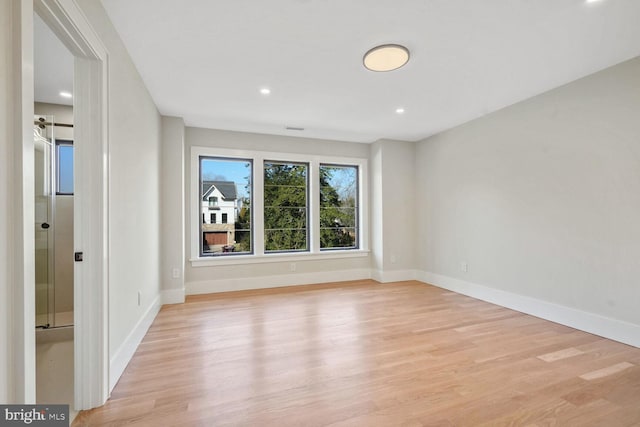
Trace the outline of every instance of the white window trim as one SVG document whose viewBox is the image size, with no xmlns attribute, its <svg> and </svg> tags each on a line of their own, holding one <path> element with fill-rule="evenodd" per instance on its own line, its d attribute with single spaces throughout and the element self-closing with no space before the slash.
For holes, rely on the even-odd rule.
<svg viewBox="0 0 640 427">
<path fill-rule="evenodd" d="M 190 261 L 193 267 L 281 262 L 362 257 L 368 256 L 369 252 L 368 181 L 367 159 L 363 158 L 295 154 L 289 153 L 224 149 L 197 146 L 191 148 L 190 173 L 191 177 L 189 190 L 190 198 L 188 213 L 190 220 Z M 253 247 L 254 254 L 207 257 L 200 256 L 200 226 L 199 161 L 201 156 L 237 159 L 253 159 L 252 209 L 256 214 L 252 213 Z M 305 252 L 290 252 L 264 253 L 264 244 L 263 191 L 264 187 L 263 166 L 265 161 L 276 161 L 305 163 L 309 165 L 309 174 L 310 250 Z M 319 164 L 358 166 L 359 197 L 358 226 L 359 234 L 358 249 L 332 249 L 320 250 L 320 241 L 319 196 Z"/>
</svg>

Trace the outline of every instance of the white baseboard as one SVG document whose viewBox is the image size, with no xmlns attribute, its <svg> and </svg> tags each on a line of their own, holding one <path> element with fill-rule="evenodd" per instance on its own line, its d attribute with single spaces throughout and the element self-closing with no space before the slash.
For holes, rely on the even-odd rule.
<svg viewBox="0 0 640 427">
<path fill-rule="evenodd" d="M 173 289 L 163 290 L 161 294 L 162 298 L 162 305 L 169 304 L 177 304 L 185 302 L 185 288 L 181 288 L 179 289 Z"/>
<path fill-rule="evenodd" d="M 297 273 L 245 278 L 223 279 L 217 279 L 202 281 L 190 282 L 186 283 L 186 294 L 191 295 L 222 292 L 280 287 L 345 281 L 371 279 L 371 269 L 349 269 L 351 270 L 317 272 L 307 273 Z"/>
<path fill-rule="evenodd" d="M 580 310 L 530 297 L 512 293 L 447 276 L 422 271 L 418 273 L 417 280 L 445 289 L 466 295 L 511 309 L 590 333 L 640 348 L 640 325 L 610 318 L 597 314 Z"/>
<path fill-rule="evenodd" d="M 158 295 L 118 349 L 110 359 L 109 382 L 109 392 L 111 392 L 121 376 L 152 323 L 159 311 L 161 306 L 161 296 Z"/>
<path fill-rule="evenodd" d="M 384 283 L 394 282 L 398 281 L 416 280 L 418 273 L 416 270 L 387 270 L 385 271 L 372 269 L 371 278 L 379 282 Z"/>
</svg>

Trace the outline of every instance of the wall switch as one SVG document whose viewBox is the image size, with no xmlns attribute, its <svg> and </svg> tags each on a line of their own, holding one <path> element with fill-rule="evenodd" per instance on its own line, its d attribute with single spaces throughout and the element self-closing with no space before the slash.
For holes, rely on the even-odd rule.
<svg viewBox="0 0 640 427">
<path fill-rule="evenodd" d="M 137 303 L 139 307 L 141 304 L 141 291 L 138 291 L 137 294 Z"/>
<path fill-rule="evenodd" d="M 291 272 L 295 272 L 297 268 L 296 263 L 290 263 L 290 270 Z"/>
<path fill-rule="evenodd" d="M 175 279 L 179 279 L 180 277 L 180 270 L 177 268 L 173 268 L 172 273 L 172 278 Z"/>
<path fill-rule="evenodd" d="M 462 272 L 468 272 L 468 263 L 463 261 L 463 262 L 460 263 L 460 268 Z"/>
</svg>

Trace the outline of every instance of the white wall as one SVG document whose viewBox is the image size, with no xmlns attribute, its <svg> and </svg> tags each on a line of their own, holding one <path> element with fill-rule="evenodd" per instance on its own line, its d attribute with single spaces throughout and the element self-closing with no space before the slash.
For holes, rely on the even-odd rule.
<svg viewBox="0 0 640 427">
<path fill-rule="evenodd" d="M 513 298 L 524 310 L 540 303 L 542 317 L 566 316 L 563 322 L 589 328 L 595 332 L 640 345 L 640 281 L 640 124 L 640 57 L 424 140 L 418 144 L 416 156 L 418 222 L 418 267 L 425 273 L 424 278 L 479 297 L 491 295 L 499 303 Z M 462 272 L 461 262 L 468 262 L 468 272 Z"/>
<path fill-rule="evenodd" d="M 373 278 L 382 282 L 415 279 L 415 194 L 414 165 L 415 143 L 389 140 L 380 140 L 371 145 L 371 188 L 373 237 Z"/>
<path fill-rule="evenodd" d="M 296 272 L 291 271 L 289 262 L 237 265 L 192 267 L 190 262 L 186 262 L 185 277 L 187 294 L 195 293 L 266 287 L 356 279 L 368 277 L 370 273 L 370 260 L 368 256 L 356 258 L 321 260 L 296 261 Z M 369 158 L 369 146 L 365 144 L 350 143 L 313 139 L 224 131 L 186 127 L 185 151 L 185 176 L 190 178 L 190 150 L 192 146 L 213 147 L 253 151 L 263 151 L 348 157 Z M 185 245 L 190 248 L 190 219 L 187 213 L 185 233 Z M 186 179 L 185 190 L 189 195 L 190 179 Z M 186 200 L 185 209 L 188 214 L 190 201 Z"/>
<path fill-rule="evenodd" d="M 157 311 L 160 303 L 160 215 L 148 215 L 149 211 L 160 211 L 160 185 L 161 119 L 151 97 L 99 0 L 87 0 L 79 3 L 91 24 L 109 52 L 109 90 L 108 94 L 109 136 L 109 164 L 110 168 L 109 195 L 109 340 L 111 363 L 111 388 L 118 378 Z M 138 291 L 141 295 L 141 304 L 138 306 Z"/>
<path fill-rule="evenodd" d="M 162 117 L 162 159 L 161 178 L 162 182 L 161 203 L 161 236 L 162 260 L 160 273 L 162 282 L 163 303 L 180 303 L 184 301 L 185 240 L 183 235 L 185 228 L 185 192 L 184 149 L 185 129 L 183 119 L 175 117 Z M 173 273 L 177 271 L 177 278 Z"/>
<path fill-rule="evenodd" d="M 67 312 L 73 311 L 74 307 L 74 242 L 73 233 L 74 223 L 73 219 L 74 203 L 73 195 L 58 195 L 56 198 L 53 232 L 54 230 L 54 287 L 55 309 L 56 313 Z M 56 326 L 65 325 L 60 323 L 60 319 L 56 318 Z"/>
</svg>

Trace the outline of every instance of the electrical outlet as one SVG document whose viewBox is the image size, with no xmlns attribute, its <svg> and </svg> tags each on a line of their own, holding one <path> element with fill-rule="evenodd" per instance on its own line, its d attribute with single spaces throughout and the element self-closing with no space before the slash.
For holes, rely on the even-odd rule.
<svg viewBox="0 0 640 427">
<path fill-rule="evenodd" d="M 390 262 L 393 264 L 395 264 L 397 260 L 395 254 L 392 254 L 390 257 Z"/>
<path fill-rule="evenodd" d="M 179 279 L 180 275 L 180 270 L 177 268 L 173 268 L 172 273 L 172 278 L 175 279 Z"/>
<path fill-rule="evenodd" d="M 290 263 L 290 270 L 291 272 L 295 272 L 297 268 L 296 263 Z"/>
<path fill-rule="evenodd" d="M 468 263 L 464 261 L 460 263 L 460 268 L 462 272 L 468 272 Z"/>
</svg>

